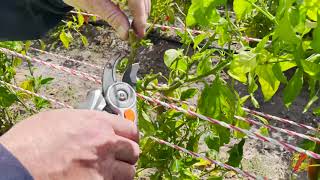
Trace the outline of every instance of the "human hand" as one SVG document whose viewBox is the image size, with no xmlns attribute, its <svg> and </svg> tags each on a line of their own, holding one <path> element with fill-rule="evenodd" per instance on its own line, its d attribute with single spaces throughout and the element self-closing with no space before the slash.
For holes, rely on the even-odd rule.
<svg viewBox="0 0 320 180">
<path fill-rule="evenodd" d="M 56 110 L 41 113 L 19 123 L 0 138 L 0 143 L 8 149 L 23 165 L 35 179 L 66 180 L 92 180 L 133 179 L 135 174 L 135 169 L 134 165 L 138 159 L 139 154 L 138 137 L 138 131 L 135 125 L 128 121 L 121 120 L 116 116 L 103 112 L 84 110 Z"/>
<path fill-rule="evenodd" d="M 110 0 L 64 0 L 65 3 L 71 6 L 88 11 L 89 12 L 94 13 L 100 16 L 110 24 L 116 31 L 120 37 L 122 39 L 126 40 L 128 37 L 128 33 L 130 26 L 128 19 L 124 12 Z M 151 8 L 151 4 L 150 0 L 128 0 L 129 9 L 134 19 L 133 22 L 133 27 L 139 37 L 144 37 L 145 29 L 147 25 L 147 19 Z"/>
</svg>

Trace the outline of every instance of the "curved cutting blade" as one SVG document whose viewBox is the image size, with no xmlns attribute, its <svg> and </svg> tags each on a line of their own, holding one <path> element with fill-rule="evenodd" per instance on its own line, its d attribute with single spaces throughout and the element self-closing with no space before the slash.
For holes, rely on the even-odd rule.
<svg viewBox="0 0 320 180">
<path fill-rule="evenodd" d="M 102 93 L 104 94 L 112 84 L 116 82 L 116 74 L 114 68 L 113 69 L 114 64 L 111 63 L 107 63 L 104 69 L 104 72 L 102 78 Z"/>
<path fill-rule="evenodd" d="M 137 74 L 140 68 L 139 64 L 137 63 L 130 65 L 129 67 L 125 72 L 123 76 L 122 81 L 127 83 L 133 87 L 134 88 L 136 87 L 137 79 Z"/>
<path fill-rule="evenodd" d="M 121 57 L 123 56 L 119 55 L 116 60 L 112 63 L 107 63 L 105 66 L 102 78 L 102 92 L 104 96 L 106 92 L 111 85 L 117 82 L 116 72 L 116 68 L 118 64 L 122 58 Z"/>
</svg>

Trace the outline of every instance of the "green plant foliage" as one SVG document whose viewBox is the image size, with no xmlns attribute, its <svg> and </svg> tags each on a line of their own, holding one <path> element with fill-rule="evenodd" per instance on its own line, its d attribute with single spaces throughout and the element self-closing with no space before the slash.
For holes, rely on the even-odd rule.
<svg viewBox="0 0 320 180">
<path fill-rule="evenodd" d="M 182 108 L 196 112 L 243 129 L 250 129 L 250 124 L 236 119 L 235 116 L 247 117 L 241 107 L 246 103 L 251 103 L 254 107 L 259 108 L 261 99 L 257 98 L 256 93 L 261 92 L 266 103 L 272 99 L 277 92 L 282 95 L 285 106 L 289 108 L 302 91 L 307 90 L 309 94 L 309 100 L 304 106 L 303 112 L 312 111 L 315 116 L 320 116 L 320 107 L 315 107 L 319 102 L 320 80 L 320 26 L 318 22 L 320 11 L 320 0 L 235 0 L 231 1 L 221 0 L 152 0 L 152 9 L 149 21 L 151 25 L 158 23 L 193 28 L 206 33 L 194 34 L 190 31 L 185 29 L 176 32 L 182 46 L 176 49 L 166 50 L 163 56 L 163 62 L 167 71 L 167 75 L 150 73 L 137 82 L 137 92 L 147 95 L 151 95 L 165 101 L 178 104 Z M 153 141 L 149 136 L 154 136 L 197 153 L 203 153 L 210 158 L 218 160 L 230 165 L 241 168 L 241 163 L 246 135 L 180 112 L 138 99 L 139 129 L 145 136 L 141 138 L 140 145 L 142 151 L 137 168 L 138 176 L 147 174 L 150 179 L 223 179 L 228 170 L 215 166 L 206 160 L 191 157 L 183 153 Z M 4 119 L 1 123 L 1 134 L 14 124 L 6 120 L 12 118 L 7 112 L 18 102 L 31 101 L 34 109 L 39 110 L 49 106 L 47 101 L 27 95 L 21 92 L 15 92 L 7 87 L 0 85 L 0 118 Z M 73 41 L 80 40 L 84 45 L 88 45 L 88 39 L 81 33 L 81 29 L 86 23 L 85 18 L 79 13 L 66 21 L 53 36 L 59 39 L 66 48 L 70 47 Z M 12 59 L 0 53 L 0 79 L 11 83 L 15 73 L 15 68 L 22 62 L 18 59 Z M 19 86 L 35 93 L 51 82 L 53 78 L 39 77 L 32 76 L 33 72 Z M 134 60 L 140 46 L 152 46 L 151 40 L 144 39 L 130 38 L 132 54 L 119 65 L 118 70 L 122 71 Z M 0 43 L 0 46 L 12 49 L 16 51 L 24 51 L 24 44 L 17 42 Z M 228 159 L 219 159 L 218 154 L 227 144 L 230 149 Z M 243 84 L 247 87 L 247 92 L 238 93 L 234 86 L 236 81 Z M 267 128 L 261 127 L 257 131 L 266 136 L 270 136 Z M 308 142 L 301 145 L 307 149 L 314 149 L 314 144 Z M 257 116 L 262 123 L 268 124 L 267 119 Z M 125 8 L 126 0 L 120 0 L 120 7 Z M 191 101 L 187 105 L 182 101 Z M 31 44 L 27 43 L 25 50 Z M 261 38 L 256 40 L 251 38 Z"/>
<path fill-rule="evenodd" d="M 234 0 L 233 7 L 234 5 L 234 11 L 236 15 L 238 20 L 244 19 L 248 15 L 252 12 L 253 8 L 252 3 L 251 5 L 250 1 L 246 0 Z M 256 1 L 251 1 L 254 2 Z"/>
<path fill-rule="evenodd" d="M 139 92 L 153 95 L 160 93 L 175 99 L 193 101 L 197 99 L 196 108 L 177 102 L 182 107 L 244 129 L 249 129 L 250 125 L 233 117 L 236 116 L 247 116 L 240 108 L 249 99 L 254 107 L 259 108 L 259 100 L 255 96 L 258 91 L 262 92 L 265 102 L 270 101 L 277 92 L 281 91 L 284 104 L 289 108 L 306 85 L 310 94 L 309 102 L 305 105 L 304 112 L 312 110 L 315 115 L 320 115 L 320 108 L 313 106 L 319 102 L 320 79 L 319 32 L 318 14 L 320 2 L 316 0 L 311 1 L 281 0 L 236 0 L 229 2 L 222 0 L 198 0 L 170 2 L 166 0 L 155 0 L 158 5 L 167 3 L 167 10 L 153 6 L 152 20 L 169 15 L 170 21 L 165 22 L 171 24 L 184 22 L 186 26 L 207 32 L 195 35 L 188 31 L 177 31 L 182 47 L 178 49 L 168 49 L 164 55 L 164 63 L 170 72 L 166 78 L 161 74 L 149 74 L 138 83 Z M 160 106 L 152 108 L 150 104 L 140 101 L 140 129 L 149 135 L 153 135 L 164 139 L 172 143 L 197 152 L 201 151 L 199 144 L 205 144 L 209 150 L 206 155 L 214 159 L 218 159 L 217 154 L 225 144 L 230 145 L 230 139 L 235 138 L 239 143 L 232 146 L 228 153 L 230 158 L 224 162 L 240 168 L 243 154 L 244 139 L 245 135 L 198 119 Z M 199 167 L 208 166 L 208 162 L 196 159 L 190 162 L 190 157 L 164 146 L 159 146 L 147 137 L 142 139 L 142 158 L 139 165 L 140 169 L 153 168 L 157 170 L 151 177 L 155 179 L 174 178 L 192 179 L 202 174 L 207 174 L 209 179 L 220 179 L 226 171 L 217 168 L 211 169 L 209 174 L 206 168 L 202 169 Z M 247 86 L 248 94 L 243 94 L 240 98 L 233 85 L 234 80 Z M 268 128 L 260 127 L 259 132 L 265 136 L 269 136 Z M 230 3 L 233 4 L 233 13 L 229 11 L 222 12 L 218 10 L 229 8 Z M 244 38 L 247 36 L 262 39 L 257 42 Z M 262 123 L 269 124 L 264 118 L 256 116 Z M 195 174 L 192 168 L 203 172 Z M 159 87 L 159 82 L 165 83 Z M 176 10 L 177 5 L 182 8 Z M 229 77 L 225 78 L 225 71 Z M 194 84 L 201 84 L 200 88 Z"/>
<path fill-rule="evenodd" d="M 20 112 L 24 112 L 23 117 L 27 114 L 31 115 L 37 111 L 50 106 L 49 102 L 41 98 L 33 97 L 28 94 L 21 92 L 11 88 L 5 84 L 0 83 L 0 135 L 1 135 L 10 129 L 20 118 Z M 8 56 L 4 54 L 0 53 L 0 80 L 9 83 L 13 84 L 15 83 L 14 79 L 16 74 L 16 68 L 20 66 L 23 60 L 17 58 Z M 26 78 L 20 85 L 21 88 L 28 90 L 32 92 L 38 92 L 42 88 L 51 82 L 54 78 L 44 78 L 41 76 L 34 76 L 33 74 L 34 68 L 31 67 L 31 63 L 28 61 L 30 76 L 27 76 Z M 20 53 L 25 53 L 30 46 L 30 42 L 24 43 L 16 41 L 14 42 L 0 42 L 0 47 L 7 48 L 11 50 L 16 51 Z M 19 83 L 14 85 L 19 86 Z"/>
<path fill-rule="evenodd" d="M 190 8 L 189 9 L 188 14 L 186 20 L 188 26 L 200 25 L 205 27 L 211 25 L 211 23 L 218 22 L 220 18 L 220 17 L 218 13 L 215 8 L 217 6 L 225 5 L 226 1 L 227 0 L 192 0 L 192 4 Z"/>
<path fill-rule="evenodd" d="M 231 155 L 230 156 L 227 163 L 228 164 L 234 167 L 239 167 L 240 165 L 241 159 L 242 161 L 243 152 L 243 148 L 245 141 L 245 139 L 242 139 L 240 142 L 227 152 Z"/>
</svg>

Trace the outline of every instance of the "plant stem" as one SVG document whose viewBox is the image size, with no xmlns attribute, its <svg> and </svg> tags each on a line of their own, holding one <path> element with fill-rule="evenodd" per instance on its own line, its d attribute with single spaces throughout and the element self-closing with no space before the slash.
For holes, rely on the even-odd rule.
<svg viewBox="0 0 320 180">
<path fill-rule="evenodd" d="M 154 80 L 161 76 L 161 73 L 158 73 L 154 75 L 151 75 L 151 77 L 146 78 L 145 82 L 143 83 L 143 87 L 144 89 Z"/>
<path fill-rule="evenodd" d="M 16 97 L 18 102 L 26 109 L 32 114 L 38 113 L 39 112 L 27 106 L 19 97 L 16 92 L 16 91 L 13 90 L 8 86 L 4 84 L 8 90 L 10 90 L 11 93 L 15 94 Z"/>
<path fill-rule="evenodd" d="M 174 90 L 178 88 L 185 83 L 192 83 L 201 80 L 201 79 L 213 74 L 215 74 L 225 68 L 229 63 L 228 61 L 224 61 L 217 65 L 211 70 L 204 74 L 184 81 L 179 79 L 178 81 L 174 81 L 169 87 L 160 87 L 153 84 L 151 85 L 153 89 L 147 89 L 146 87 L 146 90 L 152 90 L 161 91 L 165 93 L 165 94 Z"/>
<path fill-rule="evenodd" d="M 207 48 L 208 49 L 212 42 L 215 40 L 216 34 L 214 33 L 209 39 L 206 43 L 201 49 L 200 52 L 204 52 Z"/>
<path fill-rule="evenodd" d="M 194 82 L 199 80 L 210 75 L 214 74 L 219 71 L 223 69 L 228 65 L 229 65 L 229 62 L 225 61 L 217 65 L 211 70 L 204 74 L 188 80 L 185 82 Z"/>
<path fill-rule="evenodd" d="M 264 14 L 268 19 L 272 21 L 277 25 L 278 25 L 278 23 L 276 19 L 271 13 L 257 5 L 253 2 L 247 0 L 247 2 L 248 2 L 253 6 L 260 12 Z"/>
</svg>

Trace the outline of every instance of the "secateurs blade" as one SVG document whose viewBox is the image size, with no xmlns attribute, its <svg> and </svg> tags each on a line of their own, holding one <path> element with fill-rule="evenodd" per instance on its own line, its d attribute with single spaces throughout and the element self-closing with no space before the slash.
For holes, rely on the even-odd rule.
<svg viewBox="0 0 320 180">
<path fill-rule="evenodd" d="M 117 71 L 117 66 L 122 58 L 118 58 L 114 63 L 107 63 L 104 70 L 102 77 L 102 89 L 90 91 L 87 96 L 87 100 L 78 107 L 82 109 L 87 109 L 103 111 L 107 111 L 111 113 L 120 115 L 123 119 L 129 120 L 137 124 L 137 120 L 136 101 L 137 101 L 136 96 L 135 88 L 137 80 L 137 73 L 139 69 L 139 64 L 137 63 L 129 65 L 122 77 L 121 80 L 117 80 L 117 76 L 116 69 Z"/>
</svg>

